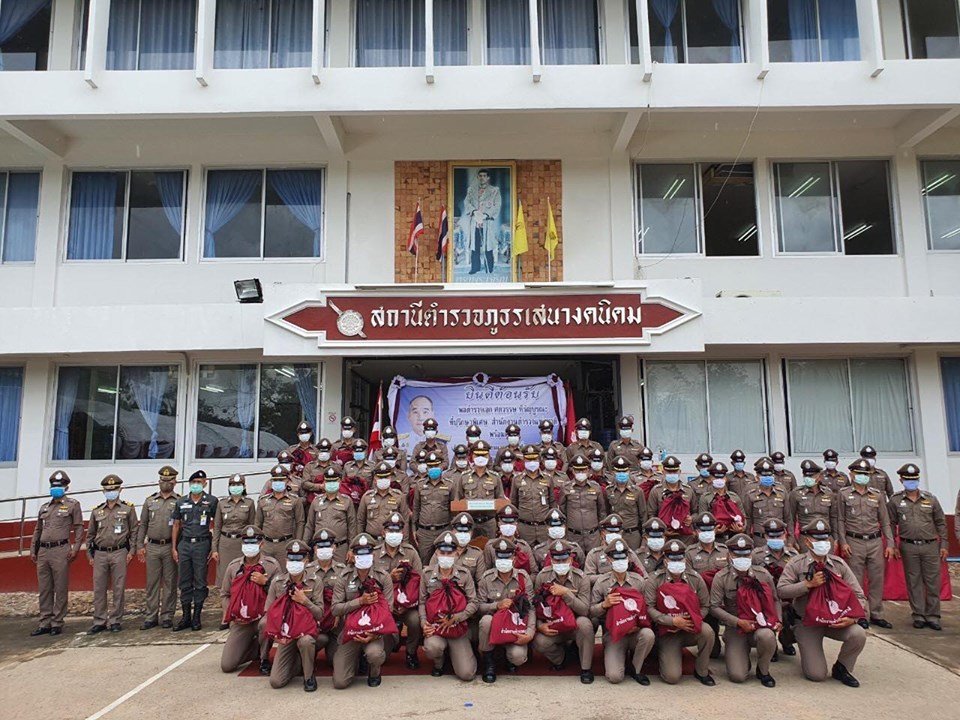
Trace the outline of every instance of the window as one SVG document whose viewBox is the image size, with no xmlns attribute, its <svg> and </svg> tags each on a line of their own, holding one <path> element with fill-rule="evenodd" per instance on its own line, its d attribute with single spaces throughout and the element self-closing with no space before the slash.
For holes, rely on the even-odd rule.
<svg viewBox="0 0 960 720">
<path fill-rule="evenodd" d="M 163 70 L 192 69 L 194 65 L 194 53 L 197 7 L 197 0 L 111 0 L 110 7 L 106 57 L 106 69 L 111 70 Z"/>
<path fill-rule="evenodd" d="M 880 255 L 896 253 L 887 161 L 853 161 L 805 163 L 777 163 L 774 169 L 780 252 L 799 253 L 843 253 L 849 255 Z"/>
<path fill-rule="evenodd" d="M 752 453 L 765 453 L 767 448 L 766 410 L 762 361 L 647 361 L 644 366 L 644 386 L 649 444 L 673 454 L 691 454 L 703 452 L 726 453 L 739 448 Z"/>
<path fill-rule="evenodd" d="M 434 0 L 434 64 L 438 66 L 452 66 L 469 64 L 468 46 L 468 34 L 470 30 L 470 9 L 468 0 Z"/>
<path fill-rule="evenodd" d="M 859 33 L 856 6 L 858 0 L 768 0 L 769 60 L 776 62 L 855 61 L 860 59 Z"/>
<path fill-rule="evenodd" d="M 600 62 L 598 9 L 596 0 L 538 0 L 539 34 L 542 62 L 547 65 L 596 64 Z M 522 65 L 530 63 L 529 4 L 527 0 L 486 0 L 487 42 L 487 65 Z"/>
<path fill-rule="evenodd" d="M 319 169 L 299 169 L 295 170 L 210 170 L 207 175 L 204 258 L 252 257 L 257 258 L 320 258 L 322 253 L 323 209 L 323 171 Z"/>
<path fill-rule="evenodd" d="M 52 459 L 57 460 L 125 460 L 174 458 L 175 452 L 177 400 L 179 372 L 177 366 L 146 366 L 60 367 L 58 377 Z"/>
<path fill-rule="evenodd" d="M 743 63 L 741 9 L 739 0 L 648 0 L 648 30 L 649 28 L 652 61 L 662 63 Z M 635 5 L 631 0 L 628 4 L 629 27 L 632 62 L 639 63 L 639 46 Z"/>
<path fill-rule="evenodd" d="M 759 254 L 756 217 L 756 204 L 753 167 L 750 163 L 699 163 L 695 164 L 639 164 L 636 171 L 637 195 L 637 229 L 638 254 L 704 253 L 708 256 L 755 256 Z"/>
<path fill-rule="evenodd" d="M 23 379 L 23 367 L 0 367 L 0 463 L 11 463 L 16 462 L 18 453 L 19 433 L 21 418 Z"/>
<path fill-rule="evenodd" d="M 197 459 L 216 458 L 270 458 L 296 441 L 296 426 L 304 419 L 317 428 L 320 387 L 320 370 L 316 364 L 296 364 L 264 365 L 250 364 L 246 365 L 208 365 L 200 367 L 195 455 Z"/>
<path fill-rule="evenodd" d="M 356 66 L 361 67 L 391 67 L 422 66 L 424 62 L 425 13 L 423 0 L 356 0 Z"/>
<path fill-rule="evenodd" d="M 941 371 L 947 419 L 949 450 L 953 452 L 960 452 L 960 357 L 943 357 L 941 361 Z"/>
<path fill-rule="evenodd" d="M 852 453 L 864 445 L 870 444 L 879 451 L 908 453 L 914 451 L 906 362 L 902 359 L 880 359 L 794 360 L 785 361 L 791 446 L 793 454 L 817 454 L 830 447 L 841 453 Z"/>
<path fill-rule="evenodd" d="M 903 0 L 904 31 L 906 38 L 909 57 L 915 59 L 938 58 L 960 58 L 960 8 L 957 0 Z"/>
<path fill-rule="evenodd" d="M 40 181 L 40 174 L 29 172 L 13 172 L 7 173 L 0 171 L 0 262 L 30 262 L 34 261 L 38 216 L 38 208 Z"/>
<path fill-rule="evenodd" d="M 313 0 L 218 0 L 216 10 L 214 66 L 218 68 L 273 68 L 310 67 L 312 47 Z"/>
<path fill-rule="evenodd" d="M 47 69 L 51 24 L 51 0 L 8 0 L 0 3 L 0 71 L 38 71 Z"/>
<path fill-rule="evenodd" d="M 929 246 L 933 250 L 960 250 L 960 160 L 930 160 L 922 162 L 922 194 L 926 211 L 926 218 Z"/>
<path fill-rule="evenodd" d="M 72 175 L 67 260 L 137 260 L 180 259 L 184 227 L 186 171 L 142 171 L 77 172 Z"/>
</svg>

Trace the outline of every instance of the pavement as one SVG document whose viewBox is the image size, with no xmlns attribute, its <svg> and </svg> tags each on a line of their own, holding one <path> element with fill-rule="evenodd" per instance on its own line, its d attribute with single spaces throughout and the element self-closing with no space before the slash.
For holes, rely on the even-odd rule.
<svg viewBox="0 0 960 720">
<path fill-rule="evenodd" d="M 319 691 L 308 696 L 298 680 L 281 690 L 271 690 L 265 678 L 239 679 L 218 669 L 224 633 L 217 630 L 215 613 L 208 615 L 203 632 L 138 631 L 140 617 L 128 616 L 122 633 L 86 636 L 89 618 L 70 618 L 62 636 L 27 637 L 34 624 L 29 618 L 0 619 L 0 708 L 12 709 L 5 716 L 29 720 L 118 720 L 151 717 L 230 720 L 323 713 L 323 717 L 462 718 L 479 720 L 566 717 L 581 720 L 688 720 L 699 715 L 741 717 L 747 708 L 765 708 L 776 702 L 776 715 L 798 720 L 845 720 L 869 713 L 871 720 L 901 720 L 905 715 L 937 720 L 955 717 L 960 688 L 960 602 L 944 603 L 944 633 L 912 629 L 907 603 L 888 603 L 888 618 L 895 626 L 892 631 L 872 631 L 855 673 L 863 687 L 853 690 L 831 680 L 818 685 L 802 679 L 798 658 L 782 657 L 771 669 L 779 685 L 774 689 L 763 688 L 755 679 L 739 686 L 726 681 L 722 659 L 711 662 L 717 686 L 707 689 L 688 676 L 675 688 L 654 679 L 648 688 L 629 681 L 612 686 L 599 675 L 594 685 L 582 686 L 577 677 L 513 677 L 501 675 L 496 684 L 462 683 L 451 677 L 384 677 L 381 688 L 369 689 L 362 680 L 346 691 L 333 691 L 329 677 L 318 678 Z M 828 642 L 827 657 L 834 658 L 837 644 Z"/>
</svg>

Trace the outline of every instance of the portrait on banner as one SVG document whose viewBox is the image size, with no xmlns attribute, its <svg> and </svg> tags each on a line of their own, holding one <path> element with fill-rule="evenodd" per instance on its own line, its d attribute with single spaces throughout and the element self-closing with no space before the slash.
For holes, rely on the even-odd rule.
<svg viewBox="0 0 960 720">
<path fill-rule="evenodd" d="M 448 207 L 453 209 L 450 228 L 453 241 L 452 252 L 448 253 L 448 282 L 463 283 L 495 283 L 512 282 L 515 278 L 515 268 L 512 250 L 514 219 L 516 208 L 516 164 L 512 162 L 452 162 L 449 166 L 449 190 Z"/>
</svg>

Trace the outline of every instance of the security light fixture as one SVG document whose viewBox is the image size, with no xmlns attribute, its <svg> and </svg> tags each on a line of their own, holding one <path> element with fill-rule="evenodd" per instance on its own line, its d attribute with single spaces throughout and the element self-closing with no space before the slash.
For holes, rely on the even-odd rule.
<svg viewBox="0 0 960 720">
<path fill-rule="evenodd" d="M 263 303 L 263 293 L 260 279 L 255 278 L 250 279 L 238 280 L 234 281 L 235 290 L 237 298 L 240 303 Z"/>
</svg>

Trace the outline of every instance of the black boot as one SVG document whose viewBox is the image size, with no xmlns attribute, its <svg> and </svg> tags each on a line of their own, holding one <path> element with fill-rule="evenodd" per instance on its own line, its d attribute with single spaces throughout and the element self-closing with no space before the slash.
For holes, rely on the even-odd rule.
<svg viewBox="0 0 960 720">
<path fill-rule="evenodd" d="M 201 622 L 201 615 L 203 607 L 203 602 L 199 602 L 194 606 L 191 625 L 191 629 L 194 631 L 198 631 L 202 629 Z"/>
<path fill-rule="evenodd" d="M 188 602 L 184 602 L 182 605 L 182 616 L 180 622 L 172 630 L 176 632 L 188 629 L 192 626 L 192 604 Z"/>
<path fill-rule="evenodd" d="M 859 682 L 846 668 L 842 663 L 836 662 L 832 669 L 832 677 L 838 680 L 848 687 L 857 688 L 860 686 Z"/>
<path fill-rule="evenodd" d="M 493 683 L 497 681 L 496 668 L 493 651 L 488 651 L 483 654 L 484 668 L 482 678 L 483 682 L 488 683 Z"/>
</svg>

